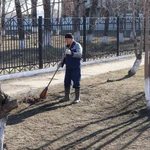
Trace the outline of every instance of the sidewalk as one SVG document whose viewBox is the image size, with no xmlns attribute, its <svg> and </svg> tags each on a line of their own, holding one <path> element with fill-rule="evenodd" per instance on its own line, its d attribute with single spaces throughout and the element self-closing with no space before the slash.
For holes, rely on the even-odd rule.
<svg viewBox="0 0 150 150">
<path fill-rule="evenodd" d="M 55 69 L 56 71 L 56 67 L 52 68 L 44 69 L 41 70 L 35 71 L 29 71 L 29 72 L 11 75 L 7 75 L 0 77 L 1 87 L 3 91 L 12 97 L 14 97 L 18 95 L 19 92 L 19 95 L 27 93 L 30 94 L 30 92 L 34 91 L 38 89 L 42 89 L 47 86 L 48 83 L 53 75 L 54 71 Z M 110 71 L 114 71 L 127 68 L 131 68 L 132 67 L 135 60 L 135 56 L 133 55 L 129 55 L 131 56 L 125 56 L 112 58 L 95 61 L 87 62 L 83 62 L 82 65 L 82 78 L 88 78 L 97 75 L 105 73 Z M 62 69 L 60 69 L 55 76 L 50 86 L 58 84 L 63 84 L 64 78 L 64 68 Z M 144 55 L 143 58 L 141 65 L 144 65 Z M 10 78 L 12 77 L 13 79 Z"/>
</svg>

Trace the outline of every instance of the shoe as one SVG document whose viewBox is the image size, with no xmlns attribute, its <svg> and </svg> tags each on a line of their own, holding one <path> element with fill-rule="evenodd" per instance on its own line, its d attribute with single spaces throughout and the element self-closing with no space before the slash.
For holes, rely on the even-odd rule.
<svg viewBox="0 0 150 150">
<path fill-rule="evenodd" d="M 70 100 L 69 96 L 70 92 L 70 88 L 65 88 L 65 94 L 64 98 L 63 98 L 58 102 L 65 102 Z"/>
<path fill-rule="evenodd" d="M 66 97 L 62 98 L 59 102 L 66 102 L 70 100 L 70 99 L 67 98 Z"/>
<path fill-rule="evenodd" d="M 80 102 L 80 99 L 75 100 L 77 99 L 75 99 L 73 102 L 73 104 L 76 104 Z"/>
<path fill-rule="evenodd" d="M 73 104 L 79 103 L 80 101 L 80 88 L 75 88 L 75 98 L 73 102 Z"/>
</svg>

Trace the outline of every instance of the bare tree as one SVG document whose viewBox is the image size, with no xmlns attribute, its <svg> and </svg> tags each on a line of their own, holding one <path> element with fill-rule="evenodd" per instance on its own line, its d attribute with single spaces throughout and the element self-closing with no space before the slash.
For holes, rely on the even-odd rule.
<svg viewBox="0 0 150 150">
<path fill-rule="evenodd" d="M 108 36 L 109 22 L 109 10 L 107 8 L 103 8 L 103 12 L 105 21 L 104 27 L 103 40 L 102 42 L 104 43 L 108 43 Z"/>
<path fill-rule="evenodd" d="M 18 26 L 19 38 L 20 43 L 19 44 L 21 45 L 19 45 L 22 50 L 25 46 L 24 32 L 23 19 L 21 9 L 20 1 L 19 0 L 15 0 L 15 5 L 17 17 Z"/>
<path fill-rule="evenodd" d="M 38 0 L 31 0 L 31 11 L 32 25 L 32 31 L 35 32 L 37 31 L 37 4 Z"/>
<path fill-rule="evenodd" d="M 20 4 L 23 12 L 24 11 L 25 12 L 25 16 L 28 17 L 30 17 L 29 9 L 29 5 L 28 2 L 29 4 L 28 0 L 20 0 Z"/>
<path fill-rule="evenodd" d="M 74 0 L 63 0 L 61 1 L 62 3 L 62 17 L 66 17 L 71 16 L 74 10 L 74 2 L 73 4 Z"/>
<path fill-rule="evenodd" d="M 54 10 L 55 4 L 55 0 L 53 0 L 51 7 L 51 16 L 53 19 L 54 16 L 54 14 L 55 10 L 54 12 L 55 8 Z"/>
<path fill-rule="evenodd" d="M 1 117 L 0 122 L 0 149 L 3 150 L 4 134 L 4 132 L 6 124 L 6 118 L 2 119 Z M 0 1 L 0 53 L 2 49 L 2 22 L 1 17 L 2 19 L 2 14 L 3 4 L 1 0 Z M 0 89 L 1 91 L 1 87 Z"/>
<path fill-rule="evenodd" d="M 0 51 L 1 53 L 2 49 L 2 29 L 3 31 L 2 26 L 2 19 L 1 21 L 2 15 L 2 9 L 3 5 L 2 4 L 2 0 L 0 0 Z M 1 64 L 2 58 L 1 60 L 2 57 L 0 52 L 0 64 Z M 1 86 L 0 84 L 0 88 L 1 90 Z M 1 121 L 0 120 L 0 122 L 1 122 Z"/>
<path fill-rule="evenodd" d="M 2 24 L 1 20 L 2 14 L 2 1 L 0 0 L 0 52 L 2 49 L 1 50 L 2 43 Z"/>
<path fill-rule="evenodd" d="M 27 14 L 28 17 L 30 15 L 28 7 L 28 0 L 25 0 L 25 3 Z"/>
<path fill-rule="evenodd" d="M 124 34 L 127 34 L 125 33 L 126 31 L 126 18 L 125 20 L 126 16 L 126 13 L 128 9 L 129 5 L 129 0 L 119 0 L 117 1 L 113 0 L 112 4 L 111 2 L 112 10 L 113 13 L 112 14 L 117 17 L 119 17 L 119 42 L 124 42 Z"/>
<path fill-rule="evenodd" d="M 132 31 L 134 39 L 134 51 L 136 59 L 132 67 L 129 71 L 128 73 L 129 75 L 133 75 L 136 74 L 137 71 L 142 61 L 143 43 L 143 39 L 144 29 L 144 19 L 142 20 L 141 29 L 142 29 L 141 31 L 141 35 L 140 44 L 138 45 L 137 41 L 136 26 L 135 24 L 136 20 L 135 22 L 136 18 L 136 8 L 137 0 L 134 0 L 133 5 L 133 18 L 132 16 L 133 20 L 133 29 Z"/>
<path fill-rule="evenodd" d="M 60 15 L 61 17 L 60 13 L 61 11 L 60 10 L 61 6 L 60 8 L 61 4 L 60 6 L 61 3 L 60 0 L 58 0 L 57 14 L 57 21 L 56 19 L 57 22 L 56 35 L 60 35 L 59 34 L 61 30 L 61 18 Z"/>
<path fill-rule="evenodd" d="M 103 39 L 103 43 L 108 43 L 108 36 L 109 20 L 109 8 L 107 8 L 111 3 L 107 0 L 105 2 L 105 7 L 104 4 L 102 1 L 103 0 L 98 1 L 100 0 L 94 0 L 92 1 L 91 2 L 89 6 L 91 8 L 87 8 L 87 12 L 89 12 L 89 18 L 90 16 L 89 24 L 89 28 L 87 36 L 87 41 L 91 41 L 93 37 L 93 34 L 95 26 L 95 22 L 98 16 L 99 17 L 104 17 L 105 22 L 104 27 Z"/>
<path fill-rule="evenodd" d="M 44 46 L 49 45 L 51 45 L 51 31 L 50 26 L 51 28 L 50 23 L 50 0 L 43 0 L 44 15 L 44 32 L 43 36 L 44 34 L 43 40 L 44 38 L 44 43 L 43 41 Z"/>
<path fill-rule="evenodd" d="M 78 0 L 74 0 L 76 1 L 73 1 L 74 7 L 73 16 L 72 20 L 73 24 L 74 36 L 76 41 L 80 41 L 80 20 L 79 16 L 80 2 L 82 1 Z"/>
<path fill-rule="evenodd" d="M 2 0 L 2 7 L 3 5 L 2 10 L 2 15 L 1 19 L 2 27 L 2 36 L 5 36 L 5 6 L 6 0 Z"/>
<path fill-rule="evenodd" d="M 87 33 L 87 41 L 91 41 L 93 37 L 93 33 L 95 28 L 95 24 L 97 12 L 98 0 L 93 0 L 91 4 L 90 11 L 90 16 L 89 25 L 89 29 Z"/>
<path fill-rule="evenodd" d="M 64 8 L 65 8 L 65 4 L 64 0 L 60 1 L 62 2 L 62 7 L 61 12 L 62 10 L 61 17 L 66 17 L 66 12 Z"/>
<path fill-rule="evenodd" d="M 145 44 L 145 96 L 147 104 L 147 109 L 150 110 L 150 52 L 149 37 L 149 8 L 150 4 L 149 0 L 145 0 L 145 41 L 146 39 Z"/>
</svg>

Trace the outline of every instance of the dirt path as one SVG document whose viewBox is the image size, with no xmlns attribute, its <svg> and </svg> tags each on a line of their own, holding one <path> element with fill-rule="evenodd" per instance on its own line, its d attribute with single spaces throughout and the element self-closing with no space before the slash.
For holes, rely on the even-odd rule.
<svg viewBox="0 0 150 150">
<path fill-rule="evenodd" d="M 149 116 L 145 109 L 144 84 L 144 71 L 142 66 L 134 77 L 130 77 L 126 76 L 128 69 L 106 73 L 88 78 L 84 78 L 81 83 L 81 103 L 72 106 L 71 102 L 59 103 L 59 101 L 63 95 L 63 85 L 59 84 L 51 87 L 46 100 L 37 103 L 28 107 L 28 105 L 23 103 L 19 104 L 19 108 L 11 115 L 9 117 L 7 124 L 5 136 L 5 141 L 9 150 L 149 150 L 150 148 L 149 142 L 150 138 L 149 134 L 150 130 Z M 109 78 L 117 80 L 114 82 L 107 82 Z M 71 95 L 72 100 L 74 97 L 74 91 L 72 88 Z M 18 97 L 20 102 L 22 101 L 22 96 Z M 36 92 L 39 94 L 40 90 Z"/>
</svg>

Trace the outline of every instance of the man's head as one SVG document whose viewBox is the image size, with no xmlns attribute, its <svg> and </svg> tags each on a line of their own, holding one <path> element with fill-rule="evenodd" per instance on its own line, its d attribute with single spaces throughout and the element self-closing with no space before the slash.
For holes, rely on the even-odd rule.
<svg viewBox="0 0 150 150">
<path fill-rule="evenodd" d="M 72 44 L 74 37 L 71 33 L 67 33 L 65 36 L 66 43 L 69 45 Z"/>
</svg>

